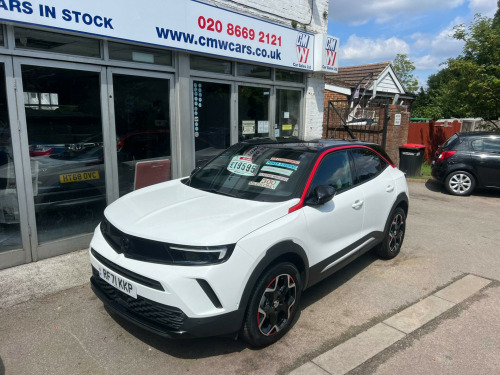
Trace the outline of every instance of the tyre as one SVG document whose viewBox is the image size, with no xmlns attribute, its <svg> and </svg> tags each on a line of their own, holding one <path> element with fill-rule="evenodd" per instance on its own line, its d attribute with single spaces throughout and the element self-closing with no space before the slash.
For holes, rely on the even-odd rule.
<svg viewBox="0 0 500 375">
<path fill-rule="evenodd" d="M 400 251 L 404 238 L 406 226 L 406 216 L 404 211 L 401 207 L 397 207 L 391 214 L 386 225 L 386 229 L 384 234 L 384 238 L 381 244 L 375 249 L 378 256 L 384 259 L 391 259 L 397 256 Z"/>
<path fill-rule="evenodd" d="M 466 196 L 471 194 L 475 187 L 476 183 L 474 176 L 467 172 L 463 171 L 455 171 L 448 175 L 445 181 L 445 187 L 447 191 L 451 194 L 461 196 Z"/>
<path fill-rule="evenodd" d="M 280 263 L 272 267 L 263 273 L 257 282 L 250 299 L 242 329 L 242 336 L 245 341 L 254 346 L 259 347 L 263 347 L 271 344 L 277 341 L 286 334 L 293 324 L 299 307 L 302 287 L 299 271 L 292 263 Z"/>
</svg>

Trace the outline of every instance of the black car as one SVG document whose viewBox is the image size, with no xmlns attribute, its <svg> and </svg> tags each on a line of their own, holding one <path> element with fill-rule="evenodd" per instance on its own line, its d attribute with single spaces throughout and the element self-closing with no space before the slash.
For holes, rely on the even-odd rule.
<svg viewBox="0 0 500 375">
<path fill-rule="evenodd" d="M 457 133 L 448 139 L 444 144 L 439 147 L 432 165 L 432 176 L 444 184 L 447 191 L 452 194 L 462 196 L 470 195 L 476 187 L 491 188 L 500 188 L 500 132 L 470 132 L 468 133 Z"/>
</svg>

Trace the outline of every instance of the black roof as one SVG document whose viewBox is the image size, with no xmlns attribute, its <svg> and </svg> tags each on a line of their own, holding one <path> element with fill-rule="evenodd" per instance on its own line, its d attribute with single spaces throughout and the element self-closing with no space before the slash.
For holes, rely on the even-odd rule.
<svg viewBox="0 0 500 375">
<path fill-rule="evenodd" d="M 241 143 L 255 144 L 257 145 L 264 144 L 268 145 L 271 144 L 282 145 L 286 145 L 292 147 L 313 148 L 311 149 L 320 150 L 334 147 L 338 147 L 352 145 L 376 145 L 376 144 L 357 140 L 323 139 L 319 139 L 307 141 L 301 140 L 295 137 L 285 138 L 276 138 L 276 139 L 265 137 L 260 138 L 255 138 L 248 140 L 242 141 Z"/>
</svg>

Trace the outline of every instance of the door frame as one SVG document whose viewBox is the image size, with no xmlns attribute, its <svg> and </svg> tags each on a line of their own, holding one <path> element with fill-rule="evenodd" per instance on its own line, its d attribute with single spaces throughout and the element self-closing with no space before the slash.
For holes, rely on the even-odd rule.
<svg viewBox="0 0 500 375">
<path fill-rule="evenodd" d="M 12 152 L 13 154 L 19 214 L 20 219 L 19 222 L 21 241 L 21 248 L 7 251 L 0 253 L 0 269 L 15 266 L 21 264 L 30 262 L 32 258 L 30 239 L 31 228 L 29 224 L 28 213 L 28 207 L 25 180 L 23 174 L 23 159 L 21 142 L 23 138 L 23 132 L 18 116 L 16 97 L 17 84 L 14 76 L 13 61 L 11 56 L 0 55 L 0 62 L 4 65 L 7 106 L 11 136 Z"/>
</svg>

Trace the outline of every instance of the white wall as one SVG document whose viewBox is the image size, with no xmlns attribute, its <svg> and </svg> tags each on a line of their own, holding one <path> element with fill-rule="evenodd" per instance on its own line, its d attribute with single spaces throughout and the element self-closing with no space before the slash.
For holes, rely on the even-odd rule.
<svg viewBox="0 0 500 375">
<path fill-rule="evenodd" d="M 328 6 L 329 0 L 236 0 L 232 1 L 224 0 L 208 0 L 206 3 L 218 6 L 235 11 L 239 13 L 250 15 L 255 17 L 284 25 L 290 27 L 292 26 L 292 21 L 297 22 L 297 28 L 302 30 L 305 25 L 306 31 L 317 33 L 327 33 L 327 26 L 328 16 L 324 17 L 324 12 L 328 12 Z"/>
</svg>

